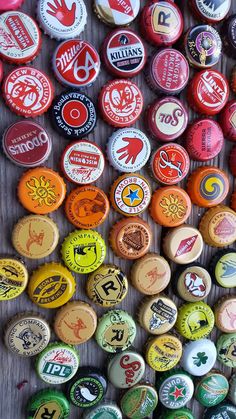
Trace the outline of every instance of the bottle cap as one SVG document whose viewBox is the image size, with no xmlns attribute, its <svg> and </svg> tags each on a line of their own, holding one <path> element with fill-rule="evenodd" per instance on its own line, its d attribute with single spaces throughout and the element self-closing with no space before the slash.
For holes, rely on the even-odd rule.
<svg viewBox="0 0 236 419">
<path fill-rule="evenodd" d="M 55 249 L 58 243 L 59 239 L 59 231 L 57 226 L 53 220 L 46 216 L 42 215 L 29 215 L 20 219 L 15 225 L 13 229 L 12 236 L 12 243 L 16 251 L 21 255 L 30 259 L 40 259 L 49 256 Z"/>
<path fill-rule="evenodd" d="M 229 87 L 228 82 L 225 76 L 221 73 L 215 70 L 210 70 L 206 69 L 208 70 L 203 70 L 195 74 L 189 85 L 188 90 L 188 103 L 196 112 L 204 115 L 208 115 L 212 116 L 217 114 L 223 109 L 226 104 L 228 100 L 229 94 Z"/>
<path fill-rule="evenodd" d="M 229 167 L 232 174 L 232 175 L 236 177 L 236 146 L 234 146 L 231 150 L 229 158 Z"/>
<path fill-rule="evenodd" d="M 76 0 L 72 3 L 67 0 L 59 3 L 54 1 L 52 2 L 46 2 L 43 0 L 39 0 L 37 8 L 37 16 L 40 26 L 44 32 L 52 38 L 59 40 L 74 38 L 78 37 L 84 30 L 85 26 L 87 22 L 87 12 L 85 4 L 83 0 Z"/>
<path fill-rule="evenodd" d="M 192 206 L 191 201 L 188 195 L 185 190 L 177 186 L 167 186 L 158 189 L 154 192 L 149 209 L 152 217 L 154 221 L 160 225 L 167 227 L 173 227 L 178 226 L 186 221 L 190 215 Z"/>
<path fill-rule="evenodd" d="M 54 95 L 54 88 L 48 76 L 40 70 L 32 67 L 18 67 L 10 72 L 5 79 L 3 85 L 3 96 L 7 105 L 13 113 L 21 116 L 34 118 L 43 114 L 48 110 L 51 105 Z"/>
<path fill-rule="evenodd" d="M 70 410 L 70 406 L 69 402 L 63 393 L 59 391 L 52 389 L 45 389 L 38 392 L 31 397 L 28 402 L 26 407 L 27 415 L 27 419 L 36 419 L 42 417 L 46 414 L 51 412 L 59 418 L 63 418 L 65 419 L 69 418 Z"/>
<path fill-rule="evenodd" d="M 58 46 L 54 53 L 52 61 L 53 70 L 58 81 L 64 85 L 74 88 L 78 88 L 89 86 L 95 81 L 99 74 L 101 64 L 99 55 L 94 46 L 92 46 L 89 42 L 77 39 L 71 39 L 63 42 Z"/>
<path fill-rule="evenodd" d="M 234 295 L 227 295 L 229 296 L 224 296 L 219 299 L 214 307 L 215 320 L 215 324 L 218 329 L 225 333 L 231 333 L 236 332 L 236 320 L 235 316 L 236 310 L 236 296 Z"/>
<path fill-rule="evenodd" d="M 198 0 L 191 0 L 190 2 L 191 6 L 199 19 L 200 19 L 213 24 L 221 21 L 225 18 L 229 11 L 231 6 L 231 0 L 222 0 L 219 2 L 218 0 L 214 0 L 209 3 L 208 1 Z"/>
<path fill-rule="evenodd" d="M 120 402 L 122 413 L 127 417 L 133 419 L 141 419 L 145 418 L 153 413 L 157 405 L 158 401 L 158 395 L 156 389 L 152 386 L 148 384 L 143 383 L 135 386 L 126 391 L 122 397 Z"/>
<path fill-rule="evenodd" d="M 16 64 L 18 65 L 31 62 L 36 58 L 40 51 L 42 42 L 41 35 L 37 24 L 31 17 L 24 13 L 13 11 L 8 11 L 0 15 L 1 34 L 0 51 L 0 56 L 3 60 L 12 64 Z"/>
<path fill-rule="evenodd" d="M 170 409 L 175 409 L 180 408 L 184 406 L 192 399 L 194 391 L 194 385 L 192 379 L 188 374 L 181 370 L 176 369 L 171 371 L 172 372 L 167 373 L 160 379 L 159 384 L 159 399 L 163 406 Z"/>
<path fill-rule="evenodd" d="M 165 142 L 173 141 L 182 135 L 186 128 L 188 123 L 188 113 L 185 107 L 181 101 L 174 97 L 166 97 L 161 99 L 155 100 L 152 104 L 148 106 L 146 113 L 146 122 L 147 128 L 154 139 L 158 141 Z"/>
<path fill-rule="evenodd" d="M 81 140 L 69 144 L 65 149 L 62 155 L 61 160 L 61 167 L 64 174 L 67 179 L 72 182 L 78 184 L 89 184 L 98 180 L 102 174 L 105 166 L 105 159 L 101 149 L 95 143 L 85 140 Z"/>
<path fill-rule="evenodd" d="M 172 261 L 179 264 L 188 264 L 195 261 L 201 255 L 203 248 L 203 241 L 201 233 L 194 227 L 186 224 L 170 230 L 165 237 L 163 243 L 163 249 L 167 257 Z"/>
<path fill-rule="evenodd" d="M 206 118 L 204 119 L 200 119 L 191 124 L 186 133 L 186 149 L 191 159 L 199 161 L 208 161 L 218 155 L 222 149 L 224 142 L 224 138 L 223 133 L 219 124 L 212 119 Z M 207 148 L 206 145 L 206 140 L 207 142 Z"/>
<path fill-rule="evenodd" d="M 3 64 L 1 60 L 0 62 L 0 84 L 2 82 L 3 76 Z"/>
<path fill-rule="evenodd" d="M 36 214 L 47 214 L 58 209 L 64 200 L 66 192 L 66 186 L 62 177 L 58 173 L 47 167 L 36 167 L 25 172 L 21 177 L 18 186 L 18 197 L 21 203 L 27 210 Z"/>
<path fill-rule="evenodd" d="M 236 90 L 236 65 L 235 65 L 232 70 L 231 72 L 230 79 L 230 85 L 231 89 L 235 94 Z"/>
<path fill-rule="evenodd" d="M 74 347 L 61 342 L 56 342 L 48 345 L 38 356 L 36 360 L 36 369 L 37 373 L 42 380 L 47 383 L 55 385 L 62 384 L 72 379 L 72 378 L 76 373 L 78 369 L 80 359 L 79 354 L 74 348 Z"/>
<path fill-rule="evenodd" d="M 29 282 L 28 291 L 29 296 L 32 301 L 39 306 L 43 308 L 56 308 L 61 306 L 68 302 L 72 297 L 75 291 L 76 285 L 75 279 L 71 273 L 62 265 L 58 263 L 51 262 L 41 266 L 36 270 L 32 274 Z"/>
<path fill-rule="evenodd" d="M 109 415 L 110 419 L 122 419 L 122 415 L 121 411 L 118 406 L 114 403 L 110 401 L 106 401 L 101 403 L 100 402 L 99 406 L 96 406 L 90 409 L 86 409 L 83 414 L 83 419 L 97 419 L 99 416 L 99 419 L 107 419 Z"/>
<path fill-rule="evenodd" d="M 182 33 L 183 29 L 183 17 L 181 12 L 178 6 L 170 0 L 160 1 L 156 0 L 151 2 L 150 2 L 143 7 L 141 14 L 140 29 L 147 41 L 153 44 L 158 47 L 165 46 L 170 46 L 174 44 L 180 37 Z"/>
<path fill-rule="evenodd" d="M 108 352 L 114 353 L 119 351 L 123 351 L 131 346 L 136 336 L 136 326 L 134 321 L 130 314 L 123 310 L 118 309 L 116 310 L 111 310 L 105 313 L 99 320 L 98 325 L 96 331 L 95 338 L 99 346 L 104 350 Z"/>
<path fill-rule="evenodd" d="M 174 287 L 177 291 L 179 297 L 188 302 L 193 302 L 200 301 L 206 298 L 210 292 L 212 283 L 210 274 L 208 272 L 204 267 L 197 263 L 193 263 L 188 266 L 185 266 L 178 268 L 174 275 L 173 282 Z"/>
<path fill-rule="evenodd" d="M 151 188 L 148 180 L 144 177 L 138 174 L 124 174 L 117 179 L 111 186 L 110 195 L 111 204 L 116 211 L 125 216 L 135 216 L 140 214 L 146 210 L 150 202 L 151 198 Z"/>
<path fill-rule="evenodd" d="M 234 419 L 236 414 L 236 407 L 229 403 L 222 403 L 222 404 L 206 410 L 203 417 L 205 419 L 215 419 L 217 416 L 217 419 L 223 419 L 225 418 L 230 419 Z"/>
<path fill-rule="evenodd" d="M 130 24 L 134 21 L 138 14 L 140 9 L 140 0 L 130 0 L 127 2 L 112 2 L 105 0 L 94 0 L 94 11 L 98 18 L 104 23 L 110 26 L 125 26 Z"/>
<path fill-rule="evenodd" d="M 200 379 L 196 385 L 195 390 L 195 397 L 199 403 L 205 407 L 211 407 L 217 405 L 223 401 L 226 397 L 228 393 L 229 388 L 229 384 L 227 379 L 221 372 L 216 370 L 213 370 Z"/>
<path fill-rule="evenodd" d="M 193 171 L 188 179 L 187 188 L 187 192 L 189 195 L 193 204 L 206 208 L 214 206 L 220 204 L 227 197 L 229 190 L 229 179 L 226 173 L 222 170 L 213 166 L 202 166 Z"/>
<path fill-rule="evenodd" d="M 236 404 L 236 374 L 233 374 L 230 379 L 229 382 L 229 389 L 228 398 L 235 406 Z"/>
<path fill-rule="evenodd" d="M 159 94 L 173 95 L 177 95 L 184 89 L 188 82 L 189 78 L 189 66 L 187 61 L 183 54 L 177 50 L 173 48 L 165 48 L 155 53 L 150 60 L 146 75 L 147 82 L 152 90 Z M 172 6 L 174 4 L 171 0 Z"/>
<path fill-rule="evenodd" d="M 78 407 L 83 408 L 88 408 L 93 406 L 99 403 L 104 397 L 106 393 L 107 389 L 107 380 L 101 369 L 93 367 L 80 367 L 75 377 L 70 381 L 69 386 L 67 390 L 68 396 L 72 404 Z"/>
<path fill-rule="evenodd" d="M 102 60 L 106 68 L 110 73 L 116 77 L 121 77 L 128 78 L 133 77 L 140 73 L 144 67 L 147 59 L 147 54 L 146 49 L 142 40 L 139 35 L 135 32 L 131 30 L 125 28 L 123 29 L 117 29 L 109 33 L 103 42 L 101 52 Z"/>
<path fill-rule="evenodd" d="M 97 121 L 97 117 L 96 110 L 94 104 L 91 99 L 87 96 L 83 94 L 78 91 L 70 90 L 66 90 L 56 97 L 53 103 L 52 110 L 52 121 L 55 128 L 61 136 L 70 139 L 82 138 L 92 131 L 95 127 Z"/>
<path fill-rule="evenodd" d="M 149 140 L 145 134 L 138 129 L 134 128 L 124 128 L 115 131 L 109 139 L 107 146 L 107 156 L 110 164 L 118 171 L 127 173 L 139 171 L 147 162 L 150 156 L 151 148 Z"/>
<path fill-rule="evenodd" d="M 119 268 L 114 265 L 108 264 L 110 265 L 102 265 L 94 272 L 90 274 L 86 283 L 86 289 L 88 297 L 95 303 L 103 307 L 111 307 L 121 303 L 126 296 L 128 291 L 128 281 L 126 275 Z"/>
<path fill-rule="evenodd" d="M 210 263 L 209 268 L 212 278 L 217 285 L 224 288 L 232 288 L 236 286 L 235 278 L 236 270 L 236 253 L 235 249 L 227 248 L 229 249 L 223 249 L 216 252 L 211 259 Z"/>
<path fill-rule="evenodd" d="M 176 328 L 181 335 L 187 339 L 192 340 L 197 340 L 202 339 L 208 336 L 211 332 L 214 326 L 214 315 L 212 310 L 209 305 L 201 301 L 200 302 L 186 303 L 179 308 L 178 316 L 176 324 Z"/>
<path fill-rule="evenodd" d="M 175 336 L 171 334 L 166 334 L 155 337 L 149 338 L 146 345 L 146 361 L 149 366 L 154 370 L 159 372 L 163 372 L 171 369 L 177 365 L 181 357 L 182 353 L 182 344 L 180 340 Z"/>
<path fill-rule="evenodd" d="M 157 296 L 143 298 L 144 299 L 139 306 L 138 313 L 138 319 L 140 326 L 144 328 L 148 333 L 155 335 L 159 335 L 167 332 L 174 327 L 177 317 L 177 308 L 174 302 L 169 298 L 164 295 L 155 295 Z"/>
<path fill-rule="evenodd" d="M 216 361 L 217 355 L 215 344 L 208 339 L 201 339 L 199 340 L 190 342 L 183 346 L 183 354 L 180 363 L 183 369 L 189 373 L 194 376 L 202 376 L 210 371 L 213 367 Z"/>
<path fill-rule="evenodd" d="M 150 166 L 151 168 L 151 172 L 155 180 L 163 184 L 170 185 L 176 184 L 185 178 L 188 173 L 190 165 L 189 157 L 187 151 L 183 147 L 178 144 L 173 143 L 169 143 L 164 145 L 160 147 L 152 154 Z"/>
<path fill-rule="evenodd" d="M 171 410 L 167 409 L 163 410 L 163 412 L 160 418 L 161 419 L 195 419 L 195 417 L 191 410 L 187 408 L 183 407 L 183 408 Z"/>
<path fill-rule="evenodd" d="M 236 192 L 234 192 L 231 197 L 231 204 L 230 205 L 232 209 L 236 212 Z"/>
<path fill-rule="evenodd" d="M 118 353 L 108 361 L 107 372 L 108 377 L 113 386 L 117 388 L 124 389 L 132 387 L 138 383 L 142 378 L 145 372 L 145 362 L 142 356 L 138 353 L 131 350 L 127 350 L 121 353 Z"/>
<path fill-rule="evenodd" d="M 224 137 L 231 141 L 236 141 L 236 100 L 232 99 L 234 100 L 229 101 L 223 110 L 220 115 L 220 122 L 224 135 Z M 236 19 L 235 21 L 235 32 L 236 30 Z M 235 35 L 236 37 L 236 32 Z"/>
<path fill-rule="evenodd" d="M 35 122 L 27 120 L 22 120 L 9 126 L 3 135 L 2 142 L 3 149 L 6 155 L 11 161 L 19 166 L 26 167 L 35 167 L 44 163 L 48 158 L 51 152 L 52 146 L 52 140 L 45 128 Z"/>
<path fill-rule="evenodd" d="M 199 225 L 199 229 L 203 237 L 204 242 L 209 245 L 215 247 L 223 247 L 228 246 L 234 243 L 236 239 L 236 213 L 228 207 L 223 205 L 219 205 L 216 207 L 210 208 L 203 216 L 201 220 Z"/>
<path fill-rule="evenodd" d="M 0 301 L 7 301 L 17 297 L 21 295 L 25 289 L 27 285 L 28 281 L 28 272 L 24 264 L 20 260 L 14 259 L 10 257 L 6 257 L 4 258 L 0 258 Z"/>
<path fill-rule="evenodd" d="M 36 313 L 31 312 L 27 313 L 18 313 L 17 315 L 10 319 L 6 326 L 4 336 L 4 342 L 8 349 L 13 353 L 20 356 L 29 357 L 34 356 L 41 352 L 48 345 L 51 335 L 49 326 L 45 319 Z"/>
<path fill-rule="evenodd" d="M 229 17 L 224 23 L 222 27 L 222 39 L 224 48 L 224 52 L 229 56 L 235 59 L 236 55 L 236 15 L 234 14 L 229 16 Z M 230 2 L 232 0 L 226 0 L 225 3 L 228 1 Z"/>
<path fill-rule="evenodd" d="M 75 301 L 65 304 L 61 309 L 57 311 L 56 316 L 54 320 L 54 330 L 58 338 L 62 341 L 68 344 L 74 345 L 78 345 L 88 341 L 92 337 L 95 332 L 97 324 L 97 316 L 95 312 L 92 307 L 88 304 L 82 301 Z"/>
<path fill-rule="evenodd" d="M 82 274 L 86 274 L 95 271 L 103 262 L 106 256 L 106 245 L 101 235 L 95 231 L 91 230 L 76 230 L 71 233 L 65 238 L 61 248 L 62 258 L 66 266 L 71 270 L 77 273 Z"/>
<path fill-rule="evenodd" d="M 171 275 L 170 267 L 167 261 L 161 256 L 157 254 L 153 253 L 149 253 L 144 256 L 136 261 L 135 262 L 132 267 L 131 273 L 131 277 L 132 285 L 140 292 L 147 295 L 155 295 L 159 293 L 165 289 L 168 285 L 170 281 Z"/>
<path fill-rule="evenodd" d="M 92 229 L 97 227 L 104 222 L 108 215 L 110 207 L 109 201 L 105 193 L 99 188 L 91 185 L 89 186 L 84 186 L 73 189 L 67 197 L 65 204 L 65 211 L 67 218 L 75 227 L 83 229 Z"/>
<path fill-rule="evenodd" d="M 217 64 L 221 56 L 222 44 L 220 36 L 216 29 L 209 25 L 201 24 L 192 27 L 188 29 L 185 35 L 184 43 L 185 53 L 190 65 L 197 68 L 209 68 Z"/>
<path fill-rule="evenodd" d="M 12 10 L 16 10 L 21 6 L 24 1 L 25 0 L 8 0 L 6 4 L 5 0 L 0 0 L 0 11 L 1 13 L 5 11 Z"/>
<path fill-rule="evenodd" d="M 143 96 L 141 91 L 137 85 L 133 82 L 129 80 L 125 79 L 118 79 L 116 80 L 112 80 L 105 84 L 101 90 L 98 100 L 98 104 L 101 115 L 105 122 L 115 127 L 119 128 L 128 127 L 132 125 L 139 119 L 142 112 L 143 106 Z"/>
<path fill-rule="evenodd" d="M 141 257 L 147 253 L 150 247 L 152 239 L 152 232 L 150 227 L 148 223 L 143 220 L 139 217 L 134 217 L 130 218 L 124 218 L 114 224 L 110 232 L 109 238 L 112 249 L 117 256 L 126 259 L 137 259 Z"/>
</svg>

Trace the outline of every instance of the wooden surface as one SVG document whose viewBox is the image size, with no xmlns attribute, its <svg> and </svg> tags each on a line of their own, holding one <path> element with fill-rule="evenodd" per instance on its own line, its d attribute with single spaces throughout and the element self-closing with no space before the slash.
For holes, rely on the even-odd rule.
<svg viewBox="0 0 236 419">
<path fill-rule="evenodd" d="M 41 389 L 47 387 L 36 375 L 34 368 L 34 359 L 23 359 L 14 356 L 6 350 L 2 342 L 0 342 L 1 377 L 0 384 L 0 419 L 23 419 L 25 415 L 25 406 L 29 396 Z M 19 178 L 24 170 L 12 164 L 1 153 L 0 158 L 1 187 L 0 206 L 1 232 L 0 254 L 15 254 L 11 244 L 11 233 L 14 223 L 27 213 L 17 201 L 16 194 L 16 186 Z M 109 28 L 98 21 L 92 11 L 92 0 L 86 0 L 88 12 L 88 24 L 82 38 L 89 41 L 99 49 L 105 36 L 109 32 Z M 38 311 L 37 307 L 31 302 L 26 293 L 12 302 L 1 302 L 1 331 L 8 320 L 16 313 L 26 310 Z M 106 355 L 92 339 L 87 343 L 79 346 L 81 365 L 105 366 Z M 59 159 L 62 151 L 69 142 L 58 136 L 51 126 L 47 113 L 37 120 L 45 126 L 52 136 L 53 142 L 53 152 L 46 165 L 59 171 Z M 53 78 L 50 61 L 57 43 L 44 35 L 42 53 L 33 63 L 34 66 L 45 71 Z M 92 141 L 96 142 L 105 150 L 106 141 L 113 129 L 99 119 L 96 130 L 87 137 Z M 128 295 L 119 308 L 125 309 L 134 316 L 143 296 L 130 286 Z M 73 228 L 66 219 L 62 208 L 51 215 L 59 225 L 61 241 Z M 151 251 L 160 252 L 162 230 L 160 226 L 154 224 L 146 211 L 142 217 L 151 224 L 154 235 Z M 85 93 L 95 100 L 102 85 L 111 78 L 103 68 L 101 74 L 93 86 L 85 89 Z M 9 124 L 21 119 L 9 111 L 1 99 L 1 112 L 0 127 L 2 132 Z M 112 180 L 118 176 L 114 170 L 107 165 L 104 174 L 96 184 L 108 193 Z M 208 163 L 223 168 L 228 172 L 227 165 L 227 157 L 232 144 L 226 141 L 224 148 L 218 157 Z M 146 107 L 155 97 L 146 84 L 142 74 L 134 79 L 138 84 L 144 94 Z M 74 299 L 88 300 L 85 294 L 86 276 L 76 275 L 77 283 L 77 290 Z M 97 230 L 107 239 L 110 226 L 121 217 L 111 210 L 108 220 Z M 115 257 L 109 248 L 105 262 L 118 264 L 128 275 L 131 264 Z M 227 294 L 229 290 L 223 290 L 214 286 L 207 301 L 211 306 L 222 295 Z M 229 75 L 233 62 L 230 58 L 223 57 L 217 68 L 225 74 Z M 212 254 L 217 250 L 206 246 L 199 261 L 207 267 Z M 189 13 L 186 5 L 187 1 L 179 2 L 185 17 L 185 29 L 195 22 Z M 188 222 L 197 226 L 200 218 L 204 211 L 194 206 Z M 140 351 L 148 336 L 139 326 L 135 346 Z M 33 17 L 35 14 L 36 0 L 26 0 L 22 9 Z M 108 398 L 119 400 L 119 393 L 109 384 Z M 39 310 L 51 323 L 55 314 L 55 310 Z M 200 418 L 202 410 L 194 400 L 190 405 L 194 410 L 196 419 Z M 45 260 L 33 261 L 25 260 L 30 272 Z M 60 261 L 59 246 L 57 251 L 44 261 Z M 78 409 L 72 408 L 71 419 L 81 418 L 82 414 Z M 148 367 L 145 378 L 154 384 L 154 374 Z M 26 379 L 28 383 L 21 390 L 17 390 L 16 385 Z M 217 366 L 229 376 L 232 371 L 217 364 Z M 57 93 L 64 89 L 54 80 Z M 201 164 L 192 161 L 191 171 Z M 141 120 L 135 125 L 144 130 L 143 121 Z M 231 14 L 236 11 L 236 2 L 233 0 Z M 214 342 L 218 332 L 214 329 L 211 337 Z M 5 65 L 5 75 L 13 67 Z M 99 316 L 105 311 L 95 307 Z M 154 49 L 148 45 L 148 51 L 150 55 Z M 180 305 L 181 301 L 173 296 L 174 301 Z M 152 182 L 153 191 L 157 188 L 157 184 Z M 148 177 L 148 173 L 145 168 L 142 173 Z M 191 119 L 197 116 L 190 112 Z M 68 183 L 68 192 L 73 186 Z M 138 28 L 137 22 L 131 27 Z M 233 179 L 231 175 L 231 193 Z M 155 418 L 160 417 L 157 411 Z M 167 293 L 171 296 L 171 288 Z M 185 100 L 184 94 L 180 96 Z M 158 145 L 153 143 L 155 149 Z M 143 7 L 145 2 L 141 1 Z M 52 340 L 56 337 L 52 336 Z"/>
</svg>

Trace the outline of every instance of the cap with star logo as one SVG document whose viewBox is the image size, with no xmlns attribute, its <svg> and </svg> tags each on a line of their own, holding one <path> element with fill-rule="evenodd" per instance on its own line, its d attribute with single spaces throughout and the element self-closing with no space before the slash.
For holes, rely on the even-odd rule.
<svg viewBox="0 0 236 419">
<path fill-rule="evenodd" d="M 95 13 L 100 20 L 104 23 L 110 26 L 125 26 L 130 25 L 134 21 L 138 14 L 140 9 L 140 0 L 125 0 L 121 1 L 105 0 L 94 0 L 93 8 Z"/>
<path fill-rule="evenodd" d="M 190 342 L 184 345 L 183 350 L 183 354 L 181 359 L 180 364 L 185 371 L 194 376 L 202 376 L 210 371 L 214 365 L 217 357 L 217 353 L 215 345 L 211 340 L 207 339 L 198 339 L 200 340 Z"/>
<path fill-rule="evenodd" d="M 143 419 L 150 416 L 154 411 L 157 405 L 158 401 L 158 395 L 156 390 L 153 386 L 148 383 L 141 383 L 143 384 L 138 384 L 125 392 L 121 399 L 120 404 L 122 412 L 125 417 L 132 419 Z"/>
<path fill-rule="evenodd" d="M 180 408 L 184 406 L 192 399 L 194 391 L 194 385 L 191 376 L 184 371 L 179 369 L 176 369 L 169 372 L 165 373 L 162 377 L 157 380 L 157 386 L 159 395 L 159 399 L 163 406 L 170 409 L 176 409 Z"/>
<path fill-rule="evenodd" d="M 228 393 L 229 389 L 229 383 L 227 379 L 220 370 L 212 370 L 198 380 L 195 387 L 195 397 L 198 402 L 205 407 L 211 407 L 217 405 L 223 401 L 226 397 Z"/>
</svg>

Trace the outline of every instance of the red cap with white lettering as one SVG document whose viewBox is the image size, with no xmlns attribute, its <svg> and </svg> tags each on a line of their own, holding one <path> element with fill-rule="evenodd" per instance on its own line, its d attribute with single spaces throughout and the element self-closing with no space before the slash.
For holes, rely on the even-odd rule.
<svg viewBox="0 0 236 419">
<path fill-rule="evenodd" d="M 10 10 L 17 10 L 23 4 L 24 0 L 0 0 L 0 13 Z"/>
</svg>

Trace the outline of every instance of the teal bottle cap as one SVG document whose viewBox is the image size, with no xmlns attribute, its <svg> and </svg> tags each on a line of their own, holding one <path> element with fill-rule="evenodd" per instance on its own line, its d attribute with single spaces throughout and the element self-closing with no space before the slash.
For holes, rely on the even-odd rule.
<svg viewBox="0 0 236 419">
<path fill-rule="evenodd" d="M 236 366 L 236 349 L 235 351 L 236 345 L 236 333 L 232 333 L 230 334 L 223 334 L 218 338 L 216 346 L 217 348 L 217 357 L 220 362 L 227 366 L 231 368 L 235 368 Z"/>
<path fill-rule="evenodd" d="M 109 380 L 115 388 L 128 388 L 133 386 L 137 384 L 142 378 L 145 372 L 145 362 L 143 357 L 139 353 L 132 350 L 127 350 L 111 357 L 111 358 L 108 362 L 107 373 Z"/>
<path fill-rule="evenodd" d="M 98 406 L 88 410 L 89 411 L 85 411 L 83 415 L 83 419 L 123 419 L 121 411 L 118 406 L 114 403 L 109 401 L 103 403 Z"/>
<path fill-rule="evenodd" d="M 38 392 L 32 396 L 29 400 L 27 405 L 26 410 L 27 419 L 37 419 L 48 418 L 65 419 L 69 418 L 70 410 L 70 406 L 69 402 L 63 393 L 59 391 L 52 389 L 46 389 Z"/>
<path fill-rule="evenodd" d="M 122 397 L 120 403 L 121 409 L 124 416 L 131 419 L 143 419 L 152 414 L 156 407 L 158 402 L 158 396 L 157 392 L 153 386 L 146 384 L 138 384 L 127 391 Z"/>
<path fill-rule="evenodd" d="M 217 354 L 216 348 L 213 342 L 208 339 L 202 339 L 190 342 L 183 346 L 183 352 L 180 364 L 182 368 L 192 375 L 197 376 L 201 376 L 208 373 L 212 368 L 216 362 Z"/>
<path fill-rule="evenodd" d="M 193 396 L 194 390 L 194 386 L 193 381 L 189 374 L 188 374 L 182 370 L 175 369 L 165 373 L 162 377 L 157 383 L 159 390 L 159 397 L 160 401 L 163 405 L 165 407 L 169 409 L 177 409 L 182 407 L 186 405 L 190 401 Z"/>
<path fill-rule="evenodd" d="M 222 404 L 211 408 L 206 410 L 204 413 L 203 418 L 206 419 L 235 419 L 236 415 L 236 407 L 229 403 L 222 403 Z"/>
<path fill-rule="evenodd" d="M 163 410 L 163 412 L 160 418 L 161 419 L 196 419 L 194 415 L 189 408 L 181 408 L 173 411 L 172 411 L 168 409 Z"/>
<path fill-rule="evenodd" d="M 222 402 L 226 397 L 228 393 L 229 387 L 229 383 L 227 379 L 221 372 L 216 370 L 213 370 L 199 380 L 195 388 L 195 397 L 199 403 L 205 407 L 212 407 Z"/>
</svg>

